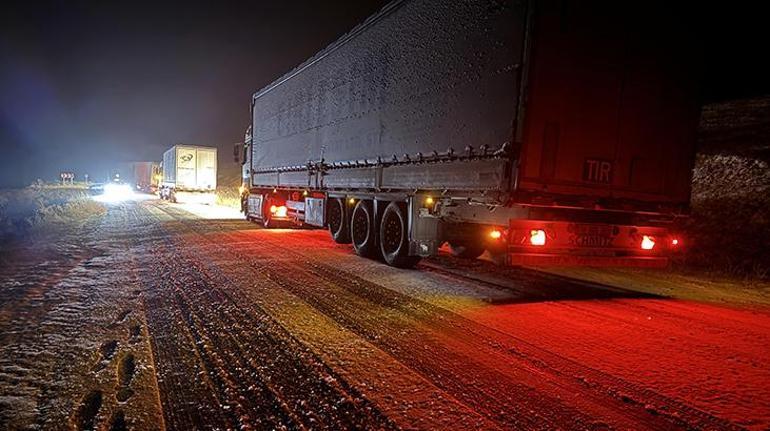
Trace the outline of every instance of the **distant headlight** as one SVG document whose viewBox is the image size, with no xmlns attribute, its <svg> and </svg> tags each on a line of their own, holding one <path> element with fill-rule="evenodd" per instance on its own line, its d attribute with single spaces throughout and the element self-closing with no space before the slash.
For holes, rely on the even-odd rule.
<svg viewBox="0 0 770 431">
<path fill-rule="evenodd" d="M 104 195 L 105 199 L 114 201 L 121 200 L 129 198 L 133 195 L 133 191 L 130 186 L 126 184 L 121 184 L 111 183 L 104 186 Z"/>
</svg>

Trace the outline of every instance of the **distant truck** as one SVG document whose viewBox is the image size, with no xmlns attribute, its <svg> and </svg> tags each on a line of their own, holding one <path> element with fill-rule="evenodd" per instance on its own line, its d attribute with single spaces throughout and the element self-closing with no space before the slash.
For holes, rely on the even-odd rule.
<svg viewBox="0 0 770 431">
<path fill-rule="evenodd" d="M 161 167 L 162 171 L 162 178 L 159 191 L 159 197 L 174 202 L 180 202 L 214 204 L 216 197 L 217 163 L 217 149 L 213 147 L 208 147 L 177 144 L 164 153 Z"/>
<path fill-rule="evenodd" d="M 236 146 L 236 157 L 243 165 L 244 179 L 242 204 L 246 217 L 270 227 L 289 223 L 326 227 L 337 243 L 351 243 L 357 255 L 379 258 L 396 267 L 412 267 L 421 257 L 435 255 L 445 243 L 456 256 L 474 258 L 487 251 L 497 260 L 511 264 L 554 265 L 663 266 L 686 242 L 677 231 L 678 221 L 688 214 L 696 128 L 699 115 L 696 80 L 697 49 L 684 7 L 668 4 L 565 0 L 520 1 L 516 0 L 396 0 L 321 52 L 252 96 L 251 121 L 245 144 Z"/>
<path fill-rule="evenodd" d="M 147 193 L 156 193 L 161 179 L 162 179 L 162 175 L 159 163 L 150 161 L 138 162 L 133 163 L 134 184 L 137 191 L 138 190 Z"/>
</svg>

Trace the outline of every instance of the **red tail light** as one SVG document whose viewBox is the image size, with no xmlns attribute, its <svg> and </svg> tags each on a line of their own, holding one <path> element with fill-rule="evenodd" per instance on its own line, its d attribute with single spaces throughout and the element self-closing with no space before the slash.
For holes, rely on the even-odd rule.
<svg viewBox="0 0 770 431">
<path fill-rule="evenodd" d="M 272 205 L 270 208 L 270 212 L 277 217 L 286 217 L 287 213 L 287 209 L 286 206 L 278 206 Z"/>
<path fill-rule="evenodd" d="M 535 229 L 530 231 L 530 236 L 529 240 L 531 245 L 536 246 L 544 246 L 546 243 L 546 234 L 544 230 L 540 229 Z"/>
<path fill-rule="evenodd" d="M 643 236 L 643 237 L 640 245 L 643 250 L 651 250 L 653 249 L 655 245 L 655 241 L 653 237 L 646 235 Z"/>
<path fill-rule="evenodd" d="M 496 240 L 500 239 L 502 236 L 502 232 L 499 230 L 496 229 L 491 231 L 490 232 L 489 234 L 491 239 Z"/>
</svg>

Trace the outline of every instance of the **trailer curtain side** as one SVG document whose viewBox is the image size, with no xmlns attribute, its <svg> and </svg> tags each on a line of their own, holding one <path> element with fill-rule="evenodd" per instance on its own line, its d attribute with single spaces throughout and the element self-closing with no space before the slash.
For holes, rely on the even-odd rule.
<svg viewBox="0 0 770 431">
<path fill-rule="evenodd" d="M 308 162 L 324 161 L 331 172 L 315 184 L 328 188 L 362 187 L 367 188 L 504 188 L 511 177 L 504 170 L 509 161 L 505 156 L 493 162 L 469 164 L 461 157 L 470 146 L 476 156 L 485 150 L 490 155 L 512 141 L 522 51 L 524 46 L 526 2 L 492 1 L 461 2 L 437 0 L 395 2 L 322 52 L 253 96 L 252 172 L 257 185 L 308 185 L 308 174 L 302 170 Z M 373 167 L 397 161 L 401 166 L 439 160 L 438 154 L 450 154 L 441 161 L 459 165 L 456 174 L 447 171 L 445 163 L 441 169 L 389 169 L 379 174 Z"/>
</svg>

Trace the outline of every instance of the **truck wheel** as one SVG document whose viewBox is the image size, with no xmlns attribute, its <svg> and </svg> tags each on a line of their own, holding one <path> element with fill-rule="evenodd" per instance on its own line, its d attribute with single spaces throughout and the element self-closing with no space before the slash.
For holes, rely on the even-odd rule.
<svg viewBox="0 0 770 431">
<path fill-rule="evenodd" d="M 386 208 L 383 213 L 379 231 L 379 238 L 380 250 L 383 257 L 387 264 L 400 268 L 413 268 L 420 260 L 420 256 L 409 256 L 408 223 L 402 203 L 395 202 L 391 202 Z"/>
<path fill-rule="evenodd" d="M 378 251 L 375 243 L 376 239 L 376 233 L 374 227 L 374 221 L 372 203 L 366 200 L 360 200 L 356 205 L 352 214 L 350 226 L 350 235 L 355 252 L 360 256 L 367 257 L 375 257 Z"/>
<path fill-rule="evenodd" d="M 343 199 L 338 198 L 328 199 L 327 220 L 328 227 L 332 238 L 336 243 L 343 244 L 351 244 L 349 224 L 345 214 L 345 203 Z"/>
<path fill-rule="evenodd" d="M 450 242 L 449 244 L 452 256 L 469 259 L 473 259 L 477 258 L 483 254 L 485 250 L 484 245 L 480 243 L 476 244 L 465 242 Z"/>
</svg>

